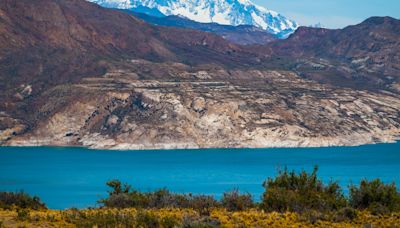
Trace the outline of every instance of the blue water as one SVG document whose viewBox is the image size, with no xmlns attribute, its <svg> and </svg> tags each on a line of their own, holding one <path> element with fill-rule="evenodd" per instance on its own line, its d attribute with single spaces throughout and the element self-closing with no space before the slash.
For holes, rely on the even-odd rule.
<svg viewBox="0 0 400 228">
<path fill-rule="evenodd" d="M 0 147 L 0 191 L 13 191 L 22 190 L 40 197 L 50 208 L 59 209 L 78 207 L 96 206 L 96 201 L 106 195 L 105 182 L 111 179 L 119 179 L 132 185 L 139 190 L 148 191 L 166 187 L 174 192 L 211 194 L 218 198 L 223 192 L 237 188 L 243 191 L 252 193 L 257 201 L 263 192 L 262 183 L 267 177 L 275 176 L 278 169 L 286 166 L 290 169 L 311 171 L 314 165 L 319 165 L 319 175 L 326 183 L 333 179 L 339 181 L 340 185 L 346 189 L 350 183 L 357 183 L 364 178 L 370 179 L 380 178 L 385 182 L 400 182 L 400 143 L 390 144 L 369 145 L 358 147 L 291 149 L 244 149 L 174 150 L 134 151 L 113 151 L 91 150 L 80 148 L 54 148 L 44 147 L 30 148 Z"/>
</svg>

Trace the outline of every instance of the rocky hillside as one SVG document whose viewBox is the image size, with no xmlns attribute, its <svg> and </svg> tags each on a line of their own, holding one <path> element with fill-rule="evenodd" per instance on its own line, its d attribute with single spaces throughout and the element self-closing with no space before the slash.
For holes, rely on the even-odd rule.
<svg viewBox="0 0 400 228">
<path fill-rule="evenodd" d="M 367 36 L 353 34 L 345 30 L 317 30 L 302 28 L 287 40 L 274 42 L 267 46 L 242 46 L 233 44 L 218 36 L 198 31 L 152 26 L 128 14 L 106 9 L 82 0 L 63 1 L 59 0 L 2 0 L 0 7 L 0 145 L 81 145 L 93 148 L 127 149 L 142 148 L 252 147 L 351 145 L 396 140 L 400 132 L 400 93 L 395 90 L 398 76 L 395 50 L 399 49 L 397 36 L 399 26 L 392 19 L 380 18 L 374 20 L 393 21 L 394 25 L 380 27 L 374 23 L 364 28 L 366 22 L 351 28 L 356 32 L 359 25 Z M 370 77 L 383 80 L 387 73 L 379 75 L 374 69 L 375 61 L 356 72 L 367 72 L 358 78 L 345 68 L 354 69 L 362 60 L 356 60 L 362 56 L 374 59 L 389 54 L 382 67 L 395 79 L 382 83 L 369 83 Z M 340 42 L 329 41 L 330 33 L 346 34 Z M 319 42 L 323 42 L 321 51 L 309 49 Z M 368 82 L 367 90 L 358 84 L 356 80 Z M 376 34 L 379 29 L 385 30 L 381 38 Z M 340 72 L 335 80 L 331 79 L 335 72 Z M 342 83 L 337 83 L 341 77 L 347 79 Z M 361 45 L 364 40 L 373 46 Z M 355 50 L 343 52 L 348 46 Z"/>
<path fill-rule="evenodd" d="M 360 24 L 342 29 L 335 30 L 301 27 L 289 39 L 272 44 L 273 54 L 286 59 L 283 61 L 292 63 L 289 69 L 296 71 L 303 75 L 304 77 L 326 83 L 360 89 L 382 89 L 395 91 L 399 92 L 400 72 L 400 21 L 390 17 L 372 17 Z"/>
<path fill-rule="evenodd" d="M 1 98 L 0 107 L 6 109 L 7 99 L 15 99 L 15 94 L 20 86 L 25 87 L 29 85 L 32 89 L 32 94 L 37 95 L 43 90 L 59 84 L 77 82 L 85 76 L 103 75 L 107 70 L 109 64 L 123 61 L 127 59 L 136 58 L 146 59 L 158 62 L 171 61 L 201 64 L 208 63 L 238 65 L 255 64 L 254 54 L 247 54 L 239 47 L 229 43 L 222 38 L 208 33 L 161 28 L 149 25 L 134 17 L 122 13 L 104 9 L 94 4 L 78 0 L 65 1 L 47 0 L 39 0 L 34 2 L 27 0 L 5 0 L 0 2 L 0 74 Z"/>
</svg>

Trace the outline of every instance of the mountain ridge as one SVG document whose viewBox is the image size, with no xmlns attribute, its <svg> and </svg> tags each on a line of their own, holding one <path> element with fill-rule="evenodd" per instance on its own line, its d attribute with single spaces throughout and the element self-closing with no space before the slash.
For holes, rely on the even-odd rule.
<svg viewBox="0 0 400 228">
<path fill-rule="evenodd" d="M 139 7 L 146 7 L 157 11 L 167 16 L 173 15 L 178 16 L 182 16 L 195 21 L 205 23 L 209 23 L 213 22 L 225 25 L 231 25 L 235 26 L 240 25 L 252 25 L 263 29 L 279 37 L 285 38 L 290 34 L 297 29 L 298 25 L 297 23 L 288 19 L 282 15 L 255 4 L 248 0 L 193 0 L 189 1 L 185 0 L 148 0 L 144 1 L 136 0 L 88 0 L 108 8 L 128 9 L 132 11 Z M 146 12 L 151 14 L 151 11 Z"/>
<path fill-rule="evenodd" d="M 122 11 L 133 15 L 151 24 L 162 26 L 174 27 L 181 28 L 197 30 L 213 33 L 218 35 L 229 41 L 234 43 L 243 45 L 262 44 L 266 44 L 275 40 L 279 38 L 264 30 L 254 26 L 248 25 L 230 26 L 232 25 L 222 25 L 215 23 L 201 23 L 177 16 L 169 16 L 159 17 L 151 16 L 145 13 L 137 13 L 130 10 L 122 10 Z"/>
<path fill-rule="evenodd" d="M 400 20 L 390 17 L 372 17 L 359 24 L 348 26 L 342 29 L 330 29 L 301 27 L 287 39 L 280 42 L 271 43 L 270 47 L 272 51 L 269 55 L 278 55 L 289 59 L 285 60 L 295 63 L 292 69 L 297 68 L 306 77 L 320 82 L 343 86 L 347 83 L 347 86 L 360 89 L 369 89 L 373 88 L 378 89 L 390 90 L 394 92 L 399 91 L 392 86 L 400 81 L 400 56 L 399 52 L 400 48 Z"/>
</svg>

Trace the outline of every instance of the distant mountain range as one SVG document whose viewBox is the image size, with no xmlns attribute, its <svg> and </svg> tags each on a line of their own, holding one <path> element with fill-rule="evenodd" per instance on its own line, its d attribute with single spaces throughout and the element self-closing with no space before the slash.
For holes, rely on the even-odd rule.
<svg viewBox="0 0 400 228">
<path fill-rule="evenodd" d="M 251 25 L 262 29 L 281 38 L 285 38 L 296 30 L 299 25 L 295 22 L 288 19 L 282 15 L 273 11 L 264 8 L 253 3 L 249 0 L 88 0 L 109 8 L 128 9 L 135 12 L 148 14 L 152 16 L 157 16 L 159 17 L 164 15 L 169 16 L 173 15 L 183 17 L 197 22 L 206 23 L 217 23 L 223 25 L 230 25 L 234 26 L 243 25 Z"/>
<path fill-rule="evenodd" d="M 190 29 L 213 33 L 218 35 L 234 43 L 239 44 L 245 45 L 260 44 L 266 44 L 273 41 L 277 40 L 279 38 L 274 35 L 260 28 L 250 25 L 241 25 L 237 26 L 223 25 L 215 23 L 202 23 L 191 20 L 177 16 L 171 16 L 159 17 L 151 16 L 145 13 L 139 13 L 129 10 L 122 10 L 122 11 L 133 15 L 149 23 L 156 25 L 174 27 Z"/>
<path fill-rule="evenodd" d="M 74 145 L 95 148 L 122 149 L 235 147 L 293 147 L 351 145 L 395 141 L 400 135 L 400 20 L 388 17 L 372 17 L 360 24 L 336 30 L 301 27 L 286 39 L 279 39 L 264 45 L 239 45 L 210 32 L 150 24 L 129 13 L 104 8 L 83 0 L 1 0 L 0 5 L 0 145 Z"/>
</svg>

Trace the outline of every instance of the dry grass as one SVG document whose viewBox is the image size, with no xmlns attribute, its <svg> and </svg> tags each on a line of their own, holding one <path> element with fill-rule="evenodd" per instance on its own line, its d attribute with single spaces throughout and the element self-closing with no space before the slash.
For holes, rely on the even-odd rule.
<svg viewBox="0 0 400 228">
<path fill-rule="evenodd" d="M 25 219 L 20 219 L 16 208 L 9 210 L 0 210 L 0 219 L 2 226 L 7 227 L 141 227 L 186 227 L 191 224 L 191 227 L 199 227 L 199 224 L 205 224 L 205 227 L 372 227 L 400 227 L 400 213 L 396 213 L 385 215 L 373 215 L 366 211 L 356 211 L 356 215 L 354 219 L 335 222 L 334 216 L 328 215 L 321 216 L 316 212 L 310 215 L 306 215 L 288 212 L 284 213 L 271 212 L 267 213 L 260 210 L 253 209 L 239 212 L 229 212 L 224 209 L 216 209 L 212 210 L 210 216 L 202 216 L 196 211 L 189 209 L 148 209 L 144 210 L 130 209 L 102 209 L 68 210 L 61 211 L 55 210 L 42 210 L 40 211 L 28 210 L 28 215 Z M 315 217 L 313 221 L 312 216 Z"/>
</svg>

